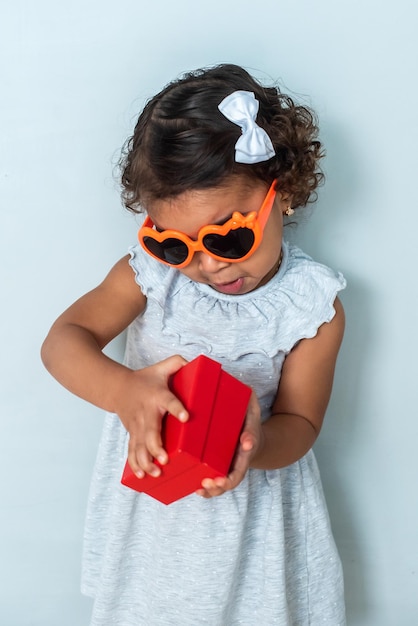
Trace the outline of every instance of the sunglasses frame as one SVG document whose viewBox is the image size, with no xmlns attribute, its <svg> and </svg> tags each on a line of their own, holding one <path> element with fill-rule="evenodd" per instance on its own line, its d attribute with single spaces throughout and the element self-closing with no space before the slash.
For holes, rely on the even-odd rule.
<svg viewBox="0 0 418 626">
<path fill-rule="evenodd" d="M 195 253 L 201 251 L 215 259 L 232 263 L 245 261 L 257 250 L 262 240 L 264 229 L 271 212 L 277 192 L 276 187 L 277 179 L 274 179 L 258 211 L 252 211 L 246 215 L 236 212 L 222 225 L 205 225 L 200 229 L 196 240 L 192 239 L 182 232 L 170 229 L 162 231 L 157 231 L 151 219 L 148 215 L 138 232 L 138 241 L 147 253 L 163 264 L 179 269 L 186 267 L 191 261 Z M 248 253 L 239 258 L 230 258 L 218 255 L 207 249 L 202 242 L 206 235 L 219 235 L 223 236 L 239 228 L 246 228 L 252 231 L 254 235 L 254 242 Z M 161 244 L 168 239 L 177 239 L 182 243 L 186 245 L 188 253 L 186 258 L 182 263 L 174 264 L 162 259 L 149 250 L 144 241 L 147 236 Z"/>
</svg>

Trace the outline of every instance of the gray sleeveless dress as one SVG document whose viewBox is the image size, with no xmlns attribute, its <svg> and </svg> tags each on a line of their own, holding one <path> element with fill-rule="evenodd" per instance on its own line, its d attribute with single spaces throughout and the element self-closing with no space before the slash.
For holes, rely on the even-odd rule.
<svg viewBox="0 0 418 626">
<path fill-rule="evenodd" d="M 168 506 L 120 484 L 127 451 L 127 434 L 116 415 L 107 415 L 92 481 L 86 523 L 83 563 L 82 592 L 95 598 L 91 626 L 321 626 L 345 625 L 342 570 L 331 531 L 317 466 L 312 450 L 295 464 L 279 470 L 250 470 L 238 488 L 219 497 L 205 499 L 193 494 Z M 313 261 L 296 247 L 283 244 L 284 256 L 279 272 L 265 285 L 251 293 L 237 296 L 220 294 L 208 286 L 192 282 L 178 271 L 164 266 L 145 254 L 138 245 L 131 249 L 131 264 L 138 284 L 148 299 L 145 312 L 132 323 L 128 331 L 125 361 L 131 368 L 142 368 L 177 353 L 190 360 L 200 354 L 205 354 L 222 363 L 226 370 L 256 390 L 262 410 L 262 419 L 267 419 L 277 389 L 284 358 L 300 339 L 314 337 L 320 325 L 331 320 L 335 313 L 333 305 L 337 292 L 345 286 L 344 277 Z"/>
</svg>

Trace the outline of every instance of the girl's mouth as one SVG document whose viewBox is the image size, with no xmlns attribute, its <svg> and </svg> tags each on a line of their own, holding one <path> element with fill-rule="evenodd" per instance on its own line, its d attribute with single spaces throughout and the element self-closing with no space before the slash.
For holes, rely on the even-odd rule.
<svg viewBox="0 0 418 626">
<path fill-rule="evenodd" d="M 231 282 L 219 284 L 212 284 L 213 288 L 222 293 L 229 294 L 235 294 L 239 292 L 242 288 L 244 283 L 244 278 L 241 277 Z"/>
</svg>

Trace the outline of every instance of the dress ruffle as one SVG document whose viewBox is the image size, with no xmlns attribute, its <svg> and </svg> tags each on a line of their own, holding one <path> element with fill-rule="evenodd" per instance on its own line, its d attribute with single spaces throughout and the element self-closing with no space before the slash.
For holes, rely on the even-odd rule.
<svg viewBox="0 0 418 626">
<path fill-rule="evenodd" d="M 271 358 L 281 351 L 287 354 L 301 339 L 314 337 L 322 324 L 331 321 L 335 313 L 333 304 L 337 293 L 347 285 L 342 275 L 319 263 L 315 262 L 297 247 L 284 243 L 282 264 L 278 273 L 265 285 L 252 292 L 242 295 L 231 295 L 219 293 L 207 285 L 194 282 L 177 270 L 165 266 L 146 254 L 139 245 L 130 248 L 131 262 L 137 282 L 144 294 L 158 304 L 161 310 L 162 330 L 163 335 L 174 337 L 184 345 L 195 342 L 196 334 L 200 335 L 206 355 L 216 354 L 218 358 L 239 359 L 244 352 L 265 354 Z M 191 306 L 194 312 L 193 334 L 189 334 L 181 314 Z M 219 338 L 212 330 L 208 334 L 208 324 L 213 318 L 220 329 L 228 328 L 232 331 L 228 333 L 221 332 Z M 242 328 L 243 334 L 232 332 L 237 326 Z M 154 277 L 150 283 L 148 276 Z"/>
</svg>

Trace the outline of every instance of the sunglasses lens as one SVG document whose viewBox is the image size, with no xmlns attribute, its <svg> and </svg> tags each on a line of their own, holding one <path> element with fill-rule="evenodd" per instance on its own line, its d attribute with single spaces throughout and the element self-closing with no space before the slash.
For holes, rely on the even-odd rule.
<svg viewBox="0 0 418 626">
<path fill-rule="evenodd" d="M 169 238 L 161 242 L 159 242 L 153 238 L 146 235 L 143 239 L 144 244 L 151 254 L 165 262 L 171 265 L 180 265 L 185 261 L 188 255 L 188 249 L 185 243 L 175 238 Z"/>
<path fill-rule="evenodd" d="M 226 235 L 212 234 L 206 235 L 203 239 L 203 244 L 208 251 L 221 257 L 228 259 L 239 259 L 247 255 L 253 246 L 255 237 L 253 231 L 247 228 L 239 228 L 229 231 Z"/>
</svg>

